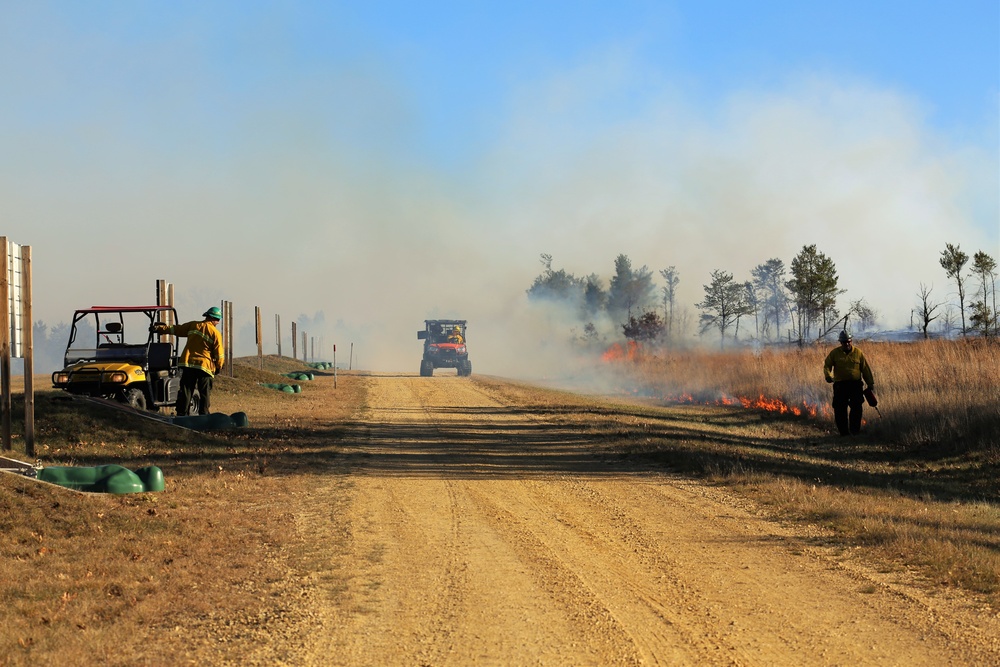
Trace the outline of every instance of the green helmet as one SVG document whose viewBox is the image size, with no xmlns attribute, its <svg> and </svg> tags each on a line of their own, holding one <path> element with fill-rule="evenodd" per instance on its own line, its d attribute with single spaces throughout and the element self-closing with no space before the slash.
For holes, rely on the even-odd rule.
<svg viewBox="0 0 1000 667">
<path fill-rule="evenodd" d="M 207 318 L 217 320 L 217 321 L 221 320 L 222 316 L 220 308 L 216 306 L 212 306 L 202 315 Z"/>
</svg>

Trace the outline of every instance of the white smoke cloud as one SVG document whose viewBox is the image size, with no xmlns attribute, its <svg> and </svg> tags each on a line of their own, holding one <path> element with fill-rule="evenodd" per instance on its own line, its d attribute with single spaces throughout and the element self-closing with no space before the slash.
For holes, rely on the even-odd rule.
<svg viewBox="0 0 1000 667">
<path fill-rule="evenodd" d="M 595 132 L 589 141 L 562 142 L 559 132 L 566 115 L 538 108 L 522 115 L 514 136 L 529 137 L 542 153 L 505 149 L 497 162 L 517 162 L 516 181 L 504 194 L 521 202 L 511 215 L 524 216 L 517 229 L 533 229 L 537 247 L 555 255 L 555 266 L 580 275 L 596 271 L 609 278 L 612 259 L 620 251 L 654 270 L 676 265 L 681 276 L 680 301 L 697 303 L 713 268 L 723 269 L 747 281 L 754 266 L 776 256 L 788 265 L 804 245 L 814 244 L 837 264 L 845 310 L 849 300 L 864 298 L 882 313 L 885 327 L 906 324 L 920 283 L 935 284 L 942 295 L 949 289 L 937 259 L 946 242 L 959 243 L 967 250 L 997 251 L 997 155 L 987 140 L 979 147 L 950 145 L 930 130 L 914 102 L 894 92 L 823 80 L 804 80 L 777 91 L 734 94 L 719 112 L 701 118 L 676 100 L 653 105 L 629 122 Z M 992 174 L 992 186 L 982 175 Z"/>
</svg>

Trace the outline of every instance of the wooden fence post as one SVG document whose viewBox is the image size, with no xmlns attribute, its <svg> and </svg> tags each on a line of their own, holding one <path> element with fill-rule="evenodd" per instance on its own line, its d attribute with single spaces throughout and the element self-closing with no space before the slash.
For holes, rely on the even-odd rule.
<svg viewBox="0 0 1000 667">
<path fill-rule="evenodd" d="M 255 336 L 256 340 L 259 369 L 263 370 L 264 365 L 263 360 L 262 332 L 261 321 L 261 311 L 259 306 L 255 306 Z"/>
<path fill-rule="evenodd" d="M 24 335 L 24 419 L 25 454 L 32 458 L 35 454 L 34 419 L 33 357 L 33 343 L 31 273 L 31 246 L 22 246 L 22 287 L 23 291 L 22 318 L 26 325 Z"/>
<path fill-rule="evenodd" d="M 0 408 L 2 412 L 0 419 L 0 435 L 3 450 L 12 450 L 11 427 L 10 332 L 11 328 L 10 315 L 9 272 L 10 268 L 8 262 L 10 246 L 7 236 L 0 236 L 0 256 L 0 318 L 0 394 Z"/>
</svg>

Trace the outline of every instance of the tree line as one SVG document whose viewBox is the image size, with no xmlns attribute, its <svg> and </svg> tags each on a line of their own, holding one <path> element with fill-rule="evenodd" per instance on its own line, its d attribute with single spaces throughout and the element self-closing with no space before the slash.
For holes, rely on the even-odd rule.
<svg viewBox="0 0 1000 667">
<path fill-rule="evenodd" d="M 737 280 L 733 273 L 718 269 L 711 271 L 709 284 L 703 284 L 704 298 L 693 306 L 699 310 L 699 335 L 717 334 L 722 348 L 728 341 L 795 342 L 801 345 L 810 340 L 820 340 L 837 329 L 852 327 L 862 332 L 875 326 L 880 314 L 862 298 L 850 301 L 844 311 L 838 303 L 847 290 L 841 289 L 835 263 L 814 245 L 805 245 L 787 267 L 780 258 L 771 258 L 753 268 L 747 280 Z M 595 273 L 580 277 L 561 269 L 553 269 L 553 255 L 541 254 L 544 270 L 526 291 L 531 301 L 567 304 L 582 329 L 584 341 L 599 339 L 597 322 L 608 321 L 620 327 L 626 339 L 667 345 L 680 339 L 686 324 L 676 299 L 680 275 L 674 265 L 658 271 L 664 283 L 658 286 L 648 266 L 634 267 L 628 256 L 620 253 L 614 261 L 614 272 L 607 284 Z M 998 328 L 996 296 L 997 264 L 989 254 L 978 250 L 971 259 L 956 245 L 948 244 L 938 260 L 948 279 L 956 285 L 961 335 L 997 336 Z M 924 337 L 929 337 L 930 323 L 942 318 L 942 330 L 949 335 L 957 326 L 951 303 L 934 299 L 932 289 L 921 283 L 911 320 L 917 316 Z"/>
</svg>

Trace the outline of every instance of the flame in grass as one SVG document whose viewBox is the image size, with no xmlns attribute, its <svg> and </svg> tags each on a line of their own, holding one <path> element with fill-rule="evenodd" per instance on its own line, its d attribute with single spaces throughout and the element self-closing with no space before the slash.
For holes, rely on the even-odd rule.
<svg viewBox="0 0 1000 667">
<path fill-rule="evenodd" d="M 653 392 L 644 392 L 637 389 L 626 393 L 654 398 L 666 404 L 681 404 L 727 406 L 737 406 L 758 411 L 790 416 L 812 418 L 829 416 L 831 412 L 829 406 L 812 404 L 804 400 L 798 404 L 789 404 L 778 398 L 769 398 L 762 394 L 755 398 L 746 396 L 736 397 L 724 395 L 714 397 L 698 396 L 686 393 L 667 395 L 657 395 Z"/>
<path fill-rule="evenodd" d="M 727 406 L 740 406 L 744 408 L 782 415 L 811 418 L 831 416 L 832 412 L 828 405 L 818 405 L 804 400 L 796 404 L 790 404 L 779 398 L 770 398 L 761 393 L 757 397 L 743 396 L 736 397 L 716 394 L 707 396 L 703 393 L 698 396 L 688 393 L 668 395 L 660 395 L 655 391 L 644 391 L 639 389 L 623 392 L 659 400 L 666 404 L 689 404 Z M 641 345 L 633 340 L 628 340 L 624 345 L 617 343 L 612 344 L 601 356 L 603 362 L 608 363 L 637 361 L 643 352 Z"/>
<path fill-rule="evenodd" d="M 789 404 L 778 398 L 770 398 L 760 393 L 756 398 L 747 396 L 733 397 L 724 395 L 715 399 L 699 400 L 689 394 L 681 394 L 681 395 L 663 398 L 668 403 L 681 403 L 726 406 L 740 406 L 744 408 L 783 415 L 814 418 L 821 415 L 827 415 L 829 411 L 825 406 L 819 406 L 803 401 L 798 404 Z"/>
<path fill-rule="evenodd" d="M 625 347 L 618 343 L 612 344 L 602 355 L 602 361 L 606 362 L 625 361 L 635 361 L 640 352 L 640 345 L 635 341 L 631 339 L 627 341 Z"/>
<path fill-rule="evenodd" d="M 744 408 L 761 410 L 768 412 L 775 412 L 782 415 L 787 414 L 797 416 L 807 416 L 811 418 L 816 418 L 819 412 L 817 406 L 808 404 L 804 401 L 799 405 L 789 405 L 777 398 L 768 398 L 761 394 L 755 399 L 747 397 L 740 397 L 736 399 Z"/>
</svg>

